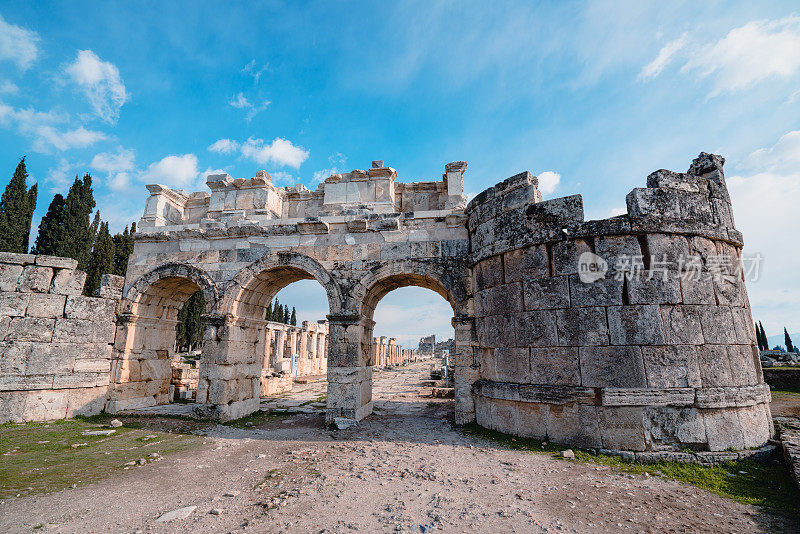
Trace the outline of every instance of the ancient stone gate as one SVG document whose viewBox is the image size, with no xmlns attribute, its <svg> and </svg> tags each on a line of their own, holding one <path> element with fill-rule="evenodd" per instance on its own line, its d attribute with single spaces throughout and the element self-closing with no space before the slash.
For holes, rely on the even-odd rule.
<svg viewBox="0 0 800 534">
<path fill-rule="evenodd" d="M 628 213 L 608 220 L 584 222 L 581 196 L 542 201 L 535 177 L 526 172 L 499 183 L 466 204 L 463 188 L 464 161 L 447 164 L 442 181 L 401 183 L 393 169 L 376 160 L 371 169 L 330 176 L 313 192 L 303 186 L 275 187 L 264 170 L 250 180 L 221 175 L 208 176 L 210 192 L 188 193 L 152 184 L 130 261 L 118 325 L 107 409 L 111 412 L 167 402 L 163 379 L 174 344 L 176 317 L 182 303 L 198 289 L 204 291 L 208 309 L 198 399 L 206 415 L 229 420 L 258 410 L 265 341 L 265 307 L 280 289 L 300 279 L 316 279 L 326 290 L 329 308 L 327 421 L 340 417 L 360 419 L 371 413 L 373 314 L 378 301 L 392 289 L 411 285 L 431 288 L 453 306 L 456 419 L 516 434 L 588 446 L 631 450 L 744 448 L 764 443 L 772 435 L 768 388 L 762 379 L 749 305 L 738 263 L 743 238 L 735 229 L 719 156 L 700 154 L 687 173 L 655 172 L 627 197 Z M 712 258 L 723 255 L 734 260 L 718 278 Z M 586 278 L 580 266 L 589 263 L 605 269 Z M 684 276 L 689 258 L 696 258 L 697 278 Z"/>
</svg>

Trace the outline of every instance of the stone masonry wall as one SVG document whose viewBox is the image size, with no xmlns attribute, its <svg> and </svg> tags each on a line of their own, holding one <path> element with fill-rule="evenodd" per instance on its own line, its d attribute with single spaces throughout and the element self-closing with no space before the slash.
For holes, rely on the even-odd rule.
<svg viewBox="0 0 800 534">
<path fill-rule="evenodd" d="M 73 259 L 39 255 L 0 253 L 0 422 L 44 421 L 99 413 L 104 407 L 109 382 L 110 368 L 115 331 L 116 310 L 122 291 L 123 277 L 104 275 L 98 297 L 82 297 L 86 273 L 76 270 L 77 262 Z"/>
<path fill-rule="evenodd" d="M 627 195 L 628 214 L 606 220 L 584 222 L 580 195 L 541 202 L 535 177 L 523 172 L 478 195 L 468 206 L 476 328 L 476 352 L 480 377 L 473 387 L 477 424 L 512 434 L 587 447 L 638 451 L 688 448 L 715 451 L 760 446 L 773 435 L 769 388 L 763 381 L 747 293 L 739 263 L 743 238 L 735 229 L 720 157 L 701 153 L 685 174 L 661 170 L 649 175 L 646 186 Z"/>
</svg>

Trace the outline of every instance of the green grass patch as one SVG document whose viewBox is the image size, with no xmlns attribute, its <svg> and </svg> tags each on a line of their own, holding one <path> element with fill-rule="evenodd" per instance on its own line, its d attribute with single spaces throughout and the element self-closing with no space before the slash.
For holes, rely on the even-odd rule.
<svg viewBox="0 0 800 534">
<path fill-rule="evenodd" d="M 288 412 L 268 412 L 260 410 L 241 418 L 222 423 L 223 425 L 241 428 L 255 427 L 282 419 L 293 414 Z"/>
<path fill-rule="evenodd" d="M 198 436 L 185 434 L 161 432 L 152 429 L 125 427 L 117 428 L 115 433 L 108 436 L 82 436 L 83 430 L 97 430 L 102 428 L 101 423 L 111 419 L 107 416 L 42 423 L 10 424 L 0 425 L 0 499 L 4 498 L 56 491 L 70 487 L 74 484 L 81 486 L 109 476 L 122 469 L 125 463 L 157 453 L 163 456 L 201 446 L 203 439 Z"/>
<path fill-rule="evenodd" d="M 771 386 L 771 392 L 774 393 L 794 395 L 800 395 L 800 387 L 790 387 L 772 388 Z"/>
<path fill-rule="evenodd" d="M 617 471 L 634 474 L 649 474 L 680 481 L 736 501 L 765 508 L 800 518 L 800 491 L 786 468 L 782 464 L 763 463 L 746 460 L 725 463 L 714 466 L 676 462 L 661 462 L 650 464 L 629 463 L 616 456 L 595 454 L 587 450 L 572 447 L 577 460 L 604 465 Z M 473 423 L 463 428 L 464 433 L 481 437 L 515 450 L 552 454 L 556 458 L 567 446 L 541 442 L 533 439 L 519 438 L 483 428 Z"/>
</svg>

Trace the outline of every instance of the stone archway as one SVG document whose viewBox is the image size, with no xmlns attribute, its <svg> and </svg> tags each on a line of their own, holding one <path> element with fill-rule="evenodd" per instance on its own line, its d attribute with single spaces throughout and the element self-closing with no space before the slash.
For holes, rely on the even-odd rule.
<svg viewBox="0 0 800 534">
<path fill-rule="evenodd" d="M 170 362 L 174 351 L 178 310 L 198 290 L 202 290 L 211 311 L 215 309 L 219 301 L 219 293 L 210 276 L 198 267 L 176 263 L 167 263 L 152 269 L 134 281 L 126 290 L 120 308 L 112 365 L 111 384 L 106 410 L 113 413 L 121 410 L 144 407 L 167 403 L 171 376 Z"/>
</svg>

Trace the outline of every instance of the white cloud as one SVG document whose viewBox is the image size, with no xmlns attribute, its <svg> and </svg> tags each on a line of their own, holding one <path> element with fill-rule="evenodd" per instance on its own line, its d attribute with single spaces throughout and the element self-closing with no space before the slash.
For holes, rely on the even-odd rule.
<svg viewBox="0 0 800 534">
<path fill-rule="evenodd" d="M 95 155 L 89 165 L 94 169 L 108 174 L 108 184 L 111 189 L 117 191 L 123 191 L 130 187 L 132 178 L 131 173 L 135 167 L 135 154 L 133 150 L 120 148 L 116 153 L 100 153 Z"/>
<path fill-rule="evenodd" d="M 0 59 L 13 61 L 19 68 L 24 70 L 30 67 L 37 58 L 39 52 L 38 45 L 39 37 L 37 33 L 12 24 L 7 23 L 0 15 Z"/>
<path fill-rule="evenodd" d="M 7 80 L 0 82 L 0 94 L 14 94 L 18 93 L 19 89 L 15 84 Z"/>
<path fill-rule="evenodd" d="M 253 104 L 246 98 L 244 94 L 240 92 L 237 96 L 230 99 L 228 103 L 231 106 L 238 109 L 242 109 L 247 111 L 246 116 L 246 120 L 249 122 L 259 113 L 267 108 L 272 103 L 267 100 L 258 105 Z"/>
<path fill-rule="evenodd" d="M 546 171 L 538 174 L 538 190 L 544 195 L 548 195 L 553 193 L 559 184 L 561 178 L 560 174 L 550 171 Z"/>
<path fill-rule="evenodd" d="M 225 138 L 224 139 L 220 139 L 208 147 L 208 150 L 213 152 L 225 154 L 229 154 L 238 151 L 240 145 L 237 141 Z"/>
<path fill-rule="evenodd" d="M 800 167 L 786 164 L 792 160 L 797 161 L 799 154 L 796 132 L 790 132 L 782 137 L 773 147 L 754 151 L 747 160 L 758 160 L 760 168 L 755 174 L 728 177 L 727 183 L 733 204 L 737 228 L 742 231 L 745 239 L 744 254 L 762 254 L 763 260 L 760 280 L 748 283 L 749 294 L 755 320 L 762 320 L 769 331 L 781 331 L 784 325 L 791 329 L 799 327 L 795 319 L 797 303 L 800 299 L 800 287 L 797 283 L 797 266 L 800 262 L 800 248 L 791 245 L 791 238 L 787 238 L 786 231 L 796 226 L 797 207 L 800 203 Z M 793 146 L 794 154 L 790 155 Z"/>
<path fill-rule="evenodd" d="M 687 43 L 687 34 L 684 33 L 681 37 L 666 44 L 659 52 L 655 59 L 643 68 L 638 77 L 641 81 L 658 76 L 663 70 L 672 60 L 677 52 L 683 48 Z"/>
<path fill-rule="evenodd" d="M 108 137 L 104 133 L 87 129 L 82 126 L 71 130 L 60 131 L 51 126 L 41 126 L 36 129 L 37 139 L 34 140 L 33 149 L 39 152 L 47 152 L 51 146 L 60 151 L 63 151 L 75 148 L 84 148 Z"/>
<path fill-rule="evenodd" d="M 193 188 L 197 183 L 199 174 L 198 167 L 198 158 L 193 154 L 184 154 L 182 155 L 170 155 L 157 162 L 150 164 L 145 172 L 141 176 L 142 181 L 146 183 L 156 183 L 179 189 L 188 188 Z"/>
<path fill-rule="evenodd" d="M 69 115 L 57 111 L 41 112 L 32 108 L 18 109 L 0 102 L 0 126 L 15 128 L 23 136 L 32 139 L 32 150 L 43 153 L 50 153 L 54 150 L 63 151 L 74 148 L 84 148 L 107 137 L 104 133 L 87 129 L 82 126 L 77 128 L 69 129 L 64 129 L 59 126 L 69 121 Z"/>
<path fill-rule="evenodd" d="M 74 177 L 74 165 L 70 163 L 66 158 L 60 158 L 56 166 L 49 169 L 44 180 L 49 186 L 51 191 L 57 191 L 64 194 Z"/>
<path fill-rule="evenodd" d="M 322 169 L 314 172 L 312 181 L 312 185 L 321 183 L 327 178 L 332 175 L 342 173 L 344 172 L 347 159 L 342 153 L 335 153 L 328 158 L 329 166 L 328 168 Z"/>
<path fill-rule="evenodd" d="M 260 68 L 256 67 L 256 63 L 255 58 L 242 69 L 242 72 L 250 76 L 254 79 L 254 84 L 258 84 L 262 75 L 268 70 L 269 65 L 266 63 Z"/>
<path fill-rule="evenodd" d="M 65 72 L 72 81 L 82 89 L 97 115 L 103 120 L 109 123 L 114 123 L 118 119 L 120 110 L 129 97 L 118 70 L 116 66 L 109 62 L 103 62 L 92 50 L 79 50 L 74 62 L 65 67 Z"/>
<path fill-rule="evenodd" d="M 759 149 L 751 153 L 745 161 L 745 167 L 761 171 L 775 171 L 792 170 L 797 171 L 800 167 L 800 131 L 796 130 L 783 135 L 772 147 Z"/>
<path fill-rule="evenodd" d="M 293 145 L 289 140 L 282 138 L 276 138 L 269 144 L 264 144 L 264 140 L 251 137 L 241 145 L 241 152 L 243 156 L 263 165 L 273 164 L 297 168 L 308 158 L 309 152 L 301 147 Z"/>
<path fill-rule="evenodd" d="M 700 78 L 713 78 L 714 89 L 710 96 L 743 89 L 769 78 L 793 76 L 800 68 L 800 16 L 790 16 L 776 21 L 764 20 L 752 21 L 740 27 L 732 29 L 724 38 L 693 51 L 687 62 L 682 69 L 683 72 L 696 72 Z"/>
</svg>

